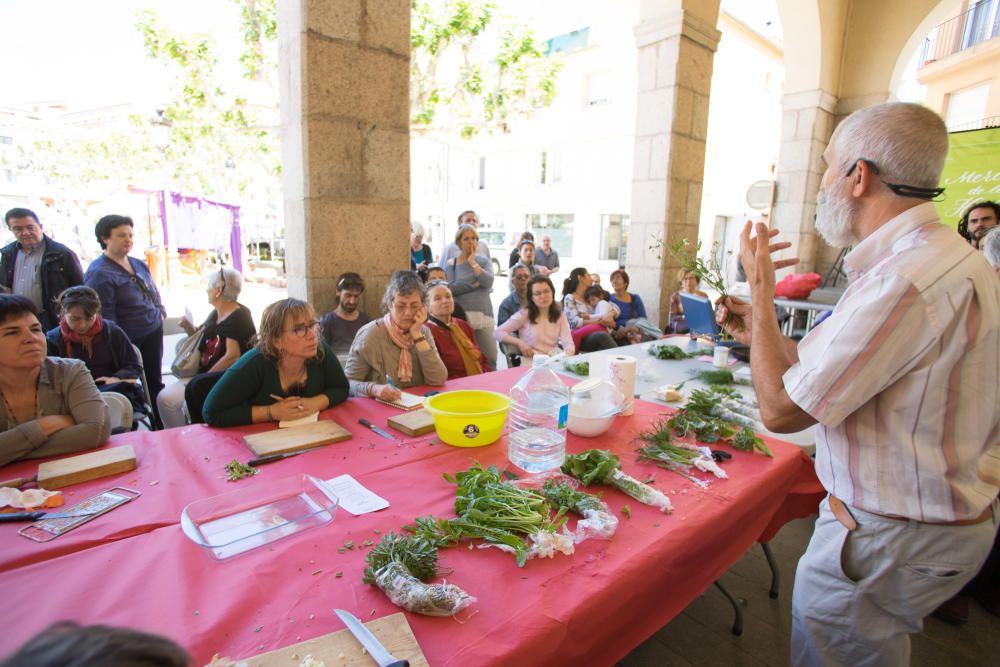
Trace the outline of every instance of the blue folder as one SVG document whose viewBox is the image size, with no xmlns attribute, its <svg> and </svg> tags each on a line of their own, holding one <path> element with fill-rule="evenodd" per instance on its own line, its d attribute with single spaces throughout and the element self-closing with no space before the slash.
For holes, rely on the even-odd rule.
<svg viewBox="0 0 1000 667">
<path fill-rule="evenodd" d="M 720 333 L 716 320 L 712 302 L 707 297 L 681 292 L 680 297 L 686 323 L 691 333 L 714 336 Z"/>
</svg>

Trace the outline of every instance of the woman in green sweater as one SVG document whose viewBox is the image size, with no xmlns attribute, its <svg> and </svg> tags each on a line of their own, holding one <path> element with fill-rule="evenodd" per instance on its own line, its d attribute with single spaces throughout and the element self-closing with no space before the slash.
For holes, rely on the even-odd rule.
<svg viewBox="0 0 1000 667">
<path fill-rule="evenodd" d="M 308 303 L 290 298 L 270 304 L 262 315 L 259 344 L 228 369 L 207 396 L 203 408 L 204 419 L 210 426 L 223 427 L 295 419 L 312 415 L 344 401 L 348 397 L 349 383 L 335 355 L 319 335 L 319 323 L 314 310 Z"/>
</svg>

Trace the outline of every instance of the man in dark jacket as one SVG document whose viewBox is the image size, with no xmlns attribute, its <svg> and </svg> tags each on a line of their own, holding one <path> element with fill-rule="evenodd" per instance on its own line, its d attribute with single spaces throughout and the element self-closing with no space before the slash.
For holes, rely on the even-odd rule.
<svg viewBox="0 0 1000 667">
<path fill-rule="evenodd" d="M 33 211 L 23 208 L 13 208 L 5 213 L 5 222 L 17 240 L 0 249 L 0 284 L 17 294 L 31 299 L 39 309 L 39 318 L 45 331 L 58 326 L 59 316 L 56 299 L 62 291 L 69 287 L 83 284 L 83 271 L 77 256 L 66 246 L 44 236 L 41 224 Z"/>
</svg>

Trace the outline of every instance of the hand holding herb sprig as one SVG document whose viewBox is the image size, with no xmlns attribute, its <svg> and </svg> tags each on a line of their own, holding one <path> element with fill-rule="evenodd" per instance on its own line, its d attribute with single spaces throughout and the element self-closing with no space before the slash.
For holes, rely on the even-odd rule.
<svg viewBox="0 0 1000 667">
<path fill-rule="evenodd" d="M 721 301 L 726 302 L 729 296 L 726 286 L 723 269 L 715 259 L 717 244 L 714 245 L 708 261 L 703 260 L 698 256 L 703 248 L 699 239 L 692 252 L 692 244 L 688 239 L 684 238 L 670 246 L 665 246 L 668 252 L 684 270 L 690 272 L 707 286 L 718 293 Z M 730 313 L 724 324 L 727 329 L 740 331 L 744 329 L 742 321 L 737 318 Z M 652 248 L 657 249 L 664 247 L 662 239 Z"/>
</svg>

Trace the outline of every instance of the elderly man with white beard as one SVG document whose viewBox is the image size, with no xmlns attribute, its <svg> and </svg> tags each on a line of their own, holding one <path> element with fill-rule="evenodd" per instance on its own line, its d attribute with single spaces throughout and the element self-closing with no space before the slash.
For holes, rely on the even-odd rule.
<svg viewBox="0 0 1000 667">
<path fill-rule="evenodd" d="M 854 246 L 844 261 L 850 284 L 831 315 L 797 344 L 781 335 L 774 314 L 775 270 L 797 263 L 796 259 L 772 260 L 771 254 L 791 245 L 773 242 L 776 232 L 759 223 L 752 238 L 749 222 L 742 233 L 740 255 L 750 283 L 753 307 L 731 298 L 720 309 L 720 318 L 739 341 L 750 344 L 752 373 L 764 426 L 775 432 L 795 432 L 816 423 L 816 471 L 827 492 L 809 546 L 799 562 L 793 592 L 791 659 L 793 665 L 907 665 L 910 654 L 909 634 L 921 631 L 922 619 L 971 580 L 985 560 L 997 530 L 997 497 L 1000 482 L 1000 387 L 995 375 L 1000 359 L 1000 281 L 980 254 L 939 221 L 933 204 L 948 145 L 946 126 L 936 114 L 918 105 L 891 102 L 854 112 L 837 127 L 823 156 L 827 166 L 818 200 L 816 228 L 831 246 Z"/>
</svg>

